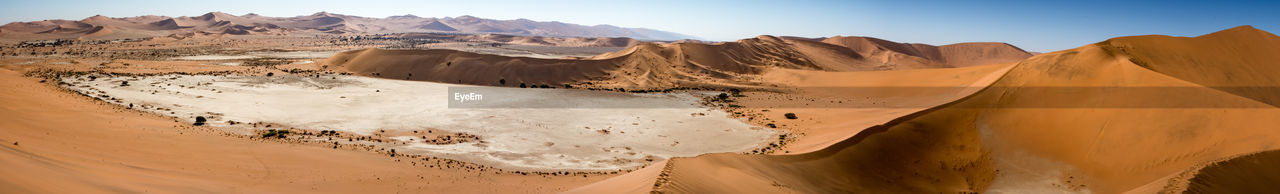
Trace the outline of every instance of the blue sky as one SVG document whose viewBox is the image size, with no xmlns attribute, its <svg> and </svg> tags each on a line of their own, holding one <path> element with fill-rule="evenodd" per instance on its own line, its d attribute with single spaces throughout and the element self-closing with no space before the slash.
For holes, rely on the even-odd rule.
<svg viewBox="0 0 1280 194">
<path fill-rule="evenodd" d="M 237 15 L 253 13 L 269 16 L 290 16 L 307 15 L 320 11 L 370 17 L 412 14 L 425 17 L 438 17 L 468 15 L 496 19 L 512 19 L 523 18 L 541 21 L 559 21 L 586 25 L 607 24 L 625 27 L 642 27 L 693 35 L 707 40 L 728 41 L 766 34 L 811 37 L 824 37 L 837 35 L 878 37 L 894 41 L 941 45 L 962 42 L 1007 42 L 1031 51 L 1046 52 L 1072 48 L 1118 36 L 1157 34 L 1181 36 L 1194 36 L 1242 25 L 1249 25 L 1272 32 L 1280 32 L 1280 1 L 1016 1 L 831 1 L 809 0 L 777 1 L 733 0 L 702 0 L 583 1 L 563 0 L 516 1 L 470 0 L 435 1 L 315 0 L 308 1 L 232 0 L 184 1 L 145 1 L 133 0 L 99 1 L 74 0 L 26 1 L 0 0 L 0 22 L 29 21 L 48 19 L 81 19 L 98 14 L 114 17 L 145 15 L 194 16 L 213 11 L 220 11 Z"/>
</svg>

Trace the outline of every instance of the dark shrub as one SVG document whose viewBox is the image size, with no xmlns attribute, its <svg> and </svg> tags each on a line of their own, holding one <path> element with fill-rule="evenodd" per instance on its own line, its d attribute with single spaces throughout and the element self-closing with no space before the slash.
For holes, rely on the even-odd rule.
<svg viewBox="0 0 1280 194">
<path fill-rule="evenodd" d="M 785 113 L 784 116 L 788 119 L 797 119 L 798 117 L 793 113 Z"/>
<path fill-rule="evenodd" d="M 195 120 L 195 124 L 194 122 L 193 125 L 198 126 L 205 125 L 203 124 L 207 121 L 205 117 L 201 116 L 197 116 Z"/>
<path fill-rule="evenodd" d="M 265 75 L 269 77 L 274 75 L 274 73 L 273 72 L 269 72 Z"/>
<path fill-rule="evenodd" d="M 284 130 L 268 130 L 267 132 L 262 134 L 263 139 L 264 138 L 269 138 L 273 137 L 278 138 L 283 138 L 287 137 L 285 135 L 291 132 Z"/>
</svg>

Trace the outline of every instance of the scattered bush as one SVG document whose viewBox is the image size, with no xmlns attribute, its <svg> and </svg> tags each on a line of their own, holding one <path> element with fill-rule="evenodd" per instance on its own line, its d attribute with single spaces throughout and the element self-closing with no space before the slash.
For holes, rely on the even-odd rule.
<svg viewBox="0 0 1280 194">
<path fill-rule="evenodd" d="M 527 85 L 524 83 L 522 83 L 518 86 L 521 88 L 527 88 Z"/>
<path fill-rule="evenodd" d="M 201 126 L 205 124 L 206 120 L 207 121 L 205 117 L 201 116 L 197 116 L 195 120 L 195 123 L 192 124 L 196 126 Z"/>
<path fill-rule="evenodd" d="M 291 133 L 287 130 L 268 130 L 267 132 L 262 134 L 262 138 L 269 138 L 273 137 L 278 138 L 285 138 L 287 133 Z"/>
<path fill-rule="evenodd" d="M 281 58 L 255 58 L 244 61 L 243 66 L 271 66 L 280 65 L 292 62 L 292 60 L 285 59 Z"/>
<path fill-rule="evenodd" d="M 334 130 L 322 130 L 320 133 L 320 135 L 338 135 L 338 132 Z"/>
<path fill-rule="evenodd" d="M 273 72 L 269 72 L 265 75 L 269 77 L 274 75 L 274 73 Z"/>
<path fill-rule="evenodd" d="M 730 102 L 730 100 L 728 98 L 731 96 L 730 95 L 725 93 L 721 93 L 716 96 L 716 100 L 724 102 Z"/>
<path fill-rule="evenodd" d="M 785 113 L 784 116 L 785 117 L 788 119 L 797 119 L 798 117 L 793 113 Z"/>
</svg>

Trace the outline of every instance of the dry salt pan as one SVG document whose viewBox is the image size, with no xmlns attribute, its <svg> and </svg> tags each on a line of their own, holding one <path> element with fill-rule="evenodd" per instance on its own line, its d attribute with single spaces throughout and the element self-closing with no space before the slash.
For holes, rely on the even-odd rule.
<svg viewBox="0 0 1280 194">
<path fill-rule="evenodd" d="M 95 96 L 106 95 L 116 100 L 107 100 L 124 106 L 130 104 L 158 113 L 182 118 L 207 117 L 210 126 L 227 127 L 227 121 L 246 123 L 265 122 L 312 130 L 334 130 L 368 135 L 376 131 L 431 131 L 473 134 L 482 140 L 447 144 L 429 143 L 417 136 L 398 136 L 391 139 L 407 142 L 393 147 L 402 153 L 416 152 L 505 168 L 553 170 L 613 170 L 633 168 L 661 159 L 722 152 L 747 152 L 777 139 L 780 132 L 750 125 L 719 110 L 700 106 L 697 94 L 685 93 L 653 94 L 635 94 L 564 89 L 535 89 L 482 87 L 337 75 L 318 78 L 302 76 L 202 76 L 166 75 L 143 77 L 99 77 L 91 80 L 86 77 L 65 79 L 70 89 Z M 495 103 L 499 106 L 484 108 L 460 108 L 449 104 L 455 99 L 450 87 L 480 89 L 477 94 L 458 94 L 456 99 L 467 99 L 471 103 Z M 530 104 L 543 108 L 503 108 Z M 608 103 L 623 108 L 601 108 L 596 106 Z"/>
</svg>

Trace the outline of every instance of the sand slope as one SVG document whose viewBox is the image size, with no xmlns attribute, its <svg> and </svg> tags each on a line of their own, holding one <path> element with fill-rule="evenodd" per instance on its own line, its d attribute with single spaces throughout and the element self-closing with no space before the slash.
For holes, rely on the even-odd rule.
<svg viewBox="0 0 1280 194">
<path fill-rule="evenodd" d="M 1179 69 L 1152 70 L 1144 67 L 1169 67 L 1175 65 L 1135 64 L 1132 59 L 1160 58 L 1162 53 L 1131 53 L 1126 51 L 1156 49 L 1138 46 L 1123 50 L 1108 46 L 1110 41 L 1069 50 L 1039 55 L 1023 61 L 986 89 L 960 100 L 911 114 L 865 130 L 852 137 L 818 151 L 792 155 L 759 155 L 715 154 L 669 160 L 653 190 L 663 192 L 801 192 L 820 193 L 843 192 L 970 192 L 989 191 L 1012 192 L 1122 192 L 1161 181 L 1196 164 L 1238 155 L 1273 149 L 1280 132 L 1270 129 L 1270 122 L 1280 118 L 1280 109 L 1254 99 L 1180 79 L 1163 73 L 1186 71 Z M 1261 31 L 1239 28 L 1190 39 L 1197 41 L 1213 40 L 1226 49 L 1244 53 L 1263 52 L 1280 46 L 1257 38 L 1274 36 Z M 1249 55 L 1219 56 L 1213 52 L 1198 53 L 1179 50 L 1202 64 L 1223 64 L 1233 60 L 1260 61 L 1271 56 Z M 1269 75 L 1264 71 L 1247 71 L 1245 77 Z M 1139 90 L 1144 87 L 1169 87 L 1178 90 Z M 1276 66 L 1275 62 L 1259 62 L 1252 65 Z M 1137 92 L 1115 92 L 1116 86 Z M 1226 80 L 1211 76 L 1204 80 Z M 1117 39 L 1143 39 L 1138 36 Z M 1265 68 L 1245 65 L 1247 69 Z M 1224 84 L 1247 84 L 1228 81 Z"/>
<path fill-rule="evenodd" d="M 773 96 L 763 92 L 748 92 L 747 97 L 736 100 L 753 107 L 746 112 L 759 114 L 771 123 L 790 128 L 801 133 L 797 140 L 788 144 L 782 151 L 793 153 L 805 153 L 819 150 L 852 137 L 861 131 L 849 129 L 865 129 L 905 115 L 950 102 L 969 95 L 993 82 L 1011 68 L 1013 63 L 957 68 L 857 72 L 828 72 L 780 69 L 766 73 L 764 77 L 772 83 L 779 83 L 795 89 L 790 95 Z M 794 113 L 805 117 L 796 120 L 786 119 L 782 113 Z M 780 100 L 791 96 L 801 97 L 793 100 Z"/>
</svg>

